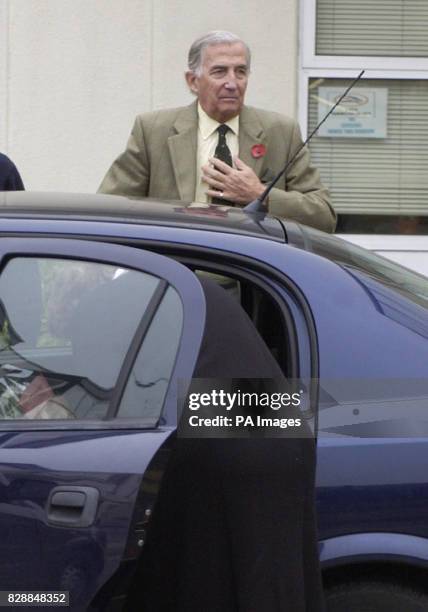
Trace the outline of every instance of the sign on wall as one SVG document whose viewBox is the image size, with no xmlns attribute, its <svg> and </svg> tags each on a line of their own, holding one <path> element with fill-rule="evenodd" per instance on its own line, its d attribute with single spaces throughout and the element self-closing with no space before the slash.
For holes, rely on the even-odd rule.
<svg viewBox="0 0 428 612">
<path fill-rule="evenodd" d="M 387 88 L 371 88 L 365 87 L 352 89 L 318 131 L 317 135 L 323 137 L 380 138 L 387 138 Z M 343 89 L 336 87 L 320 86 L 318 90 L 318 122 L 322 119 L 343 93 Z"/>
</svg>

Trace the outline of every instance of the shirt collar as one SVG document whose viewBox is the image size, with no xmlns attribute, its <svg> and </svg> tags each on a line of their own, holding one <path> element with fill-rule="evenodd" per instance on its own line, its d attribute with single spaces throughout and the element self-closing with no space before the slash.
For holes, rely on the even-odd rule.
<svg viewBox="0 0 428 612">
<path fill-rule="evenodd" d="M 205 140 L 211 136 L 217 129 L 220 123 L 208 115 L 201 106 L 198 101 L 197 110 L 198 108 L 199 127 L 202 137 Z M 225 124 L 231 129 L 234 134 L 239 135 L 239 115 L 223 123 Z"/>
</svg>

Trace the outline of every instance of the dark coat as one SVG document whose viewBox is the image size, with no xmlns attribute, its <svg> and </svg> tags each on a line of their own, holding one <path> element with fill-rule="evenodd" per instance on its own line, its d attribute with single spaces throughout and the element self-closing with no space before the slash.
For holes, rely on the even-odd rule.
<svg viewBox="0 0 428 612">
<path fill-rule="evenodd" d="M 14 191 L 25 190 L 24 185 L 20 175 L 14 163 L 5 155 L 0 153 L 0 191 Z"/>
<path fill-rule="evenodd" d="M 172 457 L 164 477 L 144 549 L 137 582 L 138 595 L 127 610 L 141 609 L 145 612 L 323 612 L 324 606 L 319 564 L 314 495 L 315 465 L 315 442 L 313 438 L 241 438 L 187 439 L 178 437 Z M 204 338 L 193 378 L 283 378 L 278 365 L 238 302 L 212 281 L 201 279 L 207 302 L 207 316 Z"/>
</svg>

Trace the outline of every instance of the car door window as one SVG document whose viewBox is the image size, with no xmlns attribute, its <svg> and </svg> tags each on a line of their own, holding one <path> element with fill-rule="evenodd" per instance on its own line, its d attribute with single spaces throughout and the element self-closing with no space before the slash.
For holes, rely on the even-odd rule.
<svg viewBox="0 0 428 612">
<path fill-rule="evenodd" d="M 15 257 L 7 263 L 0 276 L 0 419 L 101 419 L 111 415 L 109 411 L 125 361 L 139 347 L 134 345 L 143 321 L 149 315 L 143 348 L 133 370 L 122 401 L 122 415 L 144 416 L 144 409 L 152 420 L 159 416 L 178 346 L 181 331 L 180 300 L 172 288 L 166 290 L 166 283 L 153 275 L 112 265 L 72 259 L 24 257 Z M 155 348 L 160 342 L 166 343 L 165 333 L 171 334 L 172 341 L 157 354 Z M 171 313 L 174 309 L 174 325 L 167 328 L 165 320 Z"/>
<path fill-rule="evenodd" d="M 129 378 L 122 398 L 117 417 L 122 418 L 143 418 L 147 421 L 156 420 L 160 414 L 174 364 L 181 335 L 183 318 L 183 310 L 181 301 L 177 292 L 170 286 L 167 290 L 154 316 L 137 357 Z"/>
</svg>

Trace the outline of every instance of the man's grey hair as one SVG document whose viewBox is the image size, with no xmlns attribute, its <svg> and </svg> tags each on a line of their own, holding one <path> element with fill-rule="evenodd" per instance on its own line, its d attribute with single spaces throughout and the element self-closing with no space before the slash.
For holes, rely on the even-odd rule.
<svg viewBox="0 0 428 612">
<path fill-rule="evenodd" d="M 206 34 L 194 41 L 190 48 L 188 56 L 188 69 L 199 77 L 201 75 L 201 71 L 204 51 L 208 46 L 222 44 L 242 43 L 245 48 L 248 69 L 250 69 L 251 55 L 248 45 L 239 37 L 231 32 L 219 30 L 215 30 Z"/>
</svg>

